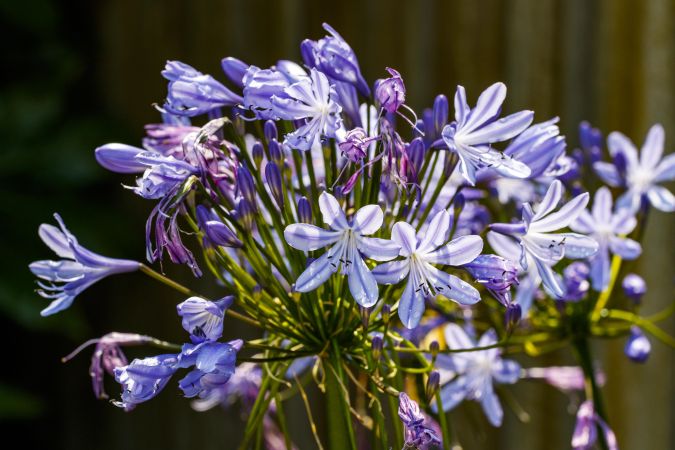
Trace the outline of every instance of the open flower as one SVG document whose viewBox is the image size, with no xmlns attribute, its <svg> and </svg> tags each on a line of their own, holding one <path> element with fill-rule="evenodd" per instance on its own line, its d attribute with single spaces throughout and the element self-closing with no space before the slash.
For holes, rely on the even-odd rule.
<svg viewBox="0 0 675 450">
<path fill-rule="evenodd" d="M 637 149 L 631 140 L 621 133 L 617 132 L 610 133 L 607 141 L 610 154 L 615 160 L 620 159 L 622 168 L 607 162 L 596 162 L 593 166 L 597 174 L 610 186 L 624 186 L 628 189 L 617 201 L 618 207 L 627 207 L 636 212 L 640 207 L 643 198 L 656 208 L 662 211 L 668 212 L 675 211 L 675 196 L 666 188 L 657 184 L 675 179 L 675 153 L 662 158 L 665 138 L 663 127 L 659 124 L 655 124 L 650 129 L 641 150 L 639 160 Z"/>
<path fill-rule="evenodd" d="M 206 341 L 196 345 L 186 344 L 182 351 L 179 366 L 184 367 L 194 366 L 194 369 L 179 381 L 179 386 L 184 393 L 185 397 L 191 398 L 200 395 L 208 396 L 210 390 L 219 388 L 226 384 L 235 371 L 236 355 L 243 345 L 243 341 L 239 339 L 227 343 L 223 343 Z"/>
<path fill-rule="evenodd" d="M 587 205 L 589 197 L 588 192 L 578 195 L 563 206 L 557 211 L 553 212 L 562 199 L 563 187 L 559 180 L 555 180 L 550 186 L 535 213 L 527 202 L 523 207 L 522 223 L 509 224 L 499 223 L 490 225 L 491 230 L 488 237 L 495 232 L 514 238 L 519 244 L 521 249 L 519 261 L 522 268 L 527 271 L 530 263 L 534 261 L 537 272 L 546 288 L 558 297 L 563 297 L 564 291 L 561 282 L 550 267 L 565 257 L 574 258 L 587 258 L 595 254 L 598 249 L 598 243 L 590 237 L 575 233 L 551 233 L 566 227 L 578 217 Z M 493 240 L 499 243 L 499 238 Z"/>
<path fill-rule="evenodd" d="M 469 184 L 474 185 L 476 180 L 476 171 L 481 168 L 489 168 L 506 177 L 523 178 L 530 176 L 531 172 L 527 165 L 507 155 L 492 148 L 491 144 L 504 141 L 513 138 L 525 130 L 533 120 L 533 112 L 525 110 L 515 113 L 503 118 L 498 119 L 502 104 L 506 95 L 506 86 L 502 83 L 495 83 L 484 91 L 479 98 L 474 109 L 470 109 L 467 103 L 465 91 L 462 86 L 458 86 L 455 96 L 455 122 L 445 126 L 442 132 L 443 140 L 450 150 L 457 153 L 460 159 L 459 170 L 462 175 Z"/>
<path fill-rule="evenodd" d="M 501 359 L 498 347 L 489 349 L 449 354 L 439 354 L 435 362 L 442 379 L 450 380 L 441 388 L 440 393 L 444 410 L 448 411 L 452 409 L 465 399 L 479 401 L 490 423 L 494 426 L 500 426 L 503 418 L 503 410 L 493 388 L 493 383 L 513 384 L 520 378 L 521 368 L 515 361 Z M 477 343 L 459 325 L 452 323 L 445 327 L 445 340 L 449 349 L 466 349 L 491 346 L 497 343 L 496 333 L 491 329 L 484 333 Z M 437 413 L 437 408 L 432 404 L 432 408 Z"/>
<path fill-rule="evenodd" d="M 122 385 L 123 389 L 121 397 L 121 401 L 114 401 L 113 404 L 126 410 L 132 409 L 138 404 L 154 398 L 166 385 L 178 369 L 179 355 L 173 354 L 165 354 L 141 359 L 134 359 L 129 365 L 115 368 L 114 373 L 116 381 Z"/>
<path fill-rule="evenodd" d="M 479 236 L 472 235 L 459 237 L 444 245 L 448 238 L 450 223 L 450 214 L 443 209 L 433 217 L 426 231 L 418 236 L 412 226 L 405 222 L 399 222 L 394 225 L 392 231 L 392 240 L 401 247 L 399 253 L 404 259 L 379 265 L 373 271 L 376 280 L 382 284 L 395 284 L 407 278 L 407 284 L 402 293 L 398 309 L 400 319 L 408 329 L 417 326 L 425 309 L 425 299 L 441 294 L 461 304 L 474 304 L 480 300 L 479 292 L 468 283 L 455 276 L 436 268 L 432 264 L 459 266 L 473 261 L 482 251 L 483 243 Z"/>
<path fill-rule="evenodd" d="M 295 131 L 286 135 L 284 143 L 295 149 L 304 150 L 309 150 L 322 136 L 335 137 L 335 132 L 340 128 L 341 120 L 340 113 L 343 108 L 334 100 L 337 95 L 324 74 L 312 68 L 309 78 L 303 78 L 284 89 L 284 96 L 272 96 L 271 101 L 274 116 L 286 120 L 300 120 L 304 122 Z"/>
<path fill-rule="evenodd" d="M 58 261 L 44 260 L 34 262 L 28 265 L 33 274 L 50 283 L 38 282 L 40 288 L 38 292 L 42 297 L 53 300 L 48 307 L 42 310 L 41 315 L 45 316 L 53 314 L 68 308 L 72 303 L 76 296 L 98 281 L 110 275 L 115 274 L 135 271 L 140 268 L 140 263 L 135 261 L 104 257 L 82 247 L 74 236 L 67 229 L 59 214 L 54 214 L 60 228 L 47 224 L 42 224 L 39 229 L 39 235 L 45 244 L 55 252 L 62 259 Z"/>
<path fill-rule="evenodd" d="M 216 302 L 212 302 L 199 297 L 191 297 L 177 305 L 177 309 L 178 315 L 182 317 L 182 326 L 190 335 L 192 342 L 197 343 L 208 341 L 216 341 L 222 336 L 225 311 L 233 304 L 234 296 L 228 296 Z"/>
<path fill-rule="evenodd" d="M 592 287 L 597 291 L 602 291 L 608 286 L 610 279 L 610 260 L 609 253 L 617 254 L 624 259 L 631 260 L 637 258 L 641 253 L 641 247 L 639 243 L 631 239 L 618 235 L 626 235 L 633 231 L 637 223 L 634 213 L 631 209 L 625 208 L 612 212 L 612 196 L 610 190 L 603 186 L 595 193 L 592 213 L 584 209 L 575 221 L 570 224 L 570 228 L 577 232 L 587 234 L 596 240 L 599 245 L 598 252 L 590 259 Z"/>
<path fill-rule="evenodd" d="M 383 212 L 378 205 L 367 205 L 358 210 L 349 223 L 336 198 L 330 194 L 323 192 L 318 200 L 324 222 L 330 227 L 330 231 L 310 224 L 298 223 L 290 225 L 284 230 L 284 236 L 289 245 L 299 250 L 312 251 L 334 244 L 331 248 L 309 265 L 296 281 L 295 290 L 299 292 L 309 292 L 320 286 L 334 273 L 340 268 L 342 274 L 348 275 L 349 288 L 353 297 L 361 306 L 370 307 L 374 305 L 378 298 L 377 282 L 363 260 L 361 254 L 378 261 L 385 261 L 395 258 L 399 252 L 399 246 L 388 240 L 365 237 L 376 232 L 383 224 Z"/>
</svg>

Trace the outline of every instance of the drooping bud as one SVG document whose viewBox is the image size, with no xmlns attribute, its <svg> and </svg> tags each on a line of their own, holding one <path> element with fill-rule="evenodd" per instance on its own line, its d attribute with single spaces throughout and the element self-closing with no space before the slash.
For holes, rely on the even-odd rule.
<svg viewBox="0 0 675 450">
<path fill-rule="evenodd" d="M 627 357 L 634 362 L 639 363 L 643 363 L 647 361 L 651 352 L 651 343 L 639 327 L 633 326 L 631 328 L 630 335 L 624 349 L 624 352 Z"/>
<path fill-rule="evenodd" d="M 405 86 L 399 72 L 391 68 L 385 68 L 391 74 L 390 78 L 378 80 L 375 84 L 375 98 L 383 109 L 390 113 L 395 113 L 402 104 L 405 103 Z"/>
<path fill-rule="evenodd" d="M 281 173 L 278 166 L 275 164 L 267 164 L 265 170 L 265 176 L 267 184 L 279 208 L 283 210 L 284 204 L 284 197 L 283 190 Z"/>
<path fill-rule="evenodd" d="M 261 143 L 256 141 L 252 147 L 251 152 L 254 163 L 256 167 L 260 168 L 264 155 L 264 149 Z"/>
<path fill-rule="evenodd" d="M 297 209 L 298 221 L 302 223 L 306 223 L 311 224 L 312 222 L 312 213 L 311 206 L 307 198 L 303 196 L 298 200 Z"/>
<path fill-rule="evenodd" d="M 428 402 L 430 402 L 439 389 L 440 381 L 440 376 L 439 372 L 434 370 L 430 372 L 427 382 L 425 392 L 426 397 Z"/>
<path fill-rule="evenodd" d="M 647 292 L 647 287 L 645 282 L 643 278 L 636 274 L 631 273 L 625 276 L 622 282 L 622 287 L 624 292 L 626 296 L 630 299 L 636 304 L 640 304 L 643 296 Z"/>
<path fill-rule="evenodd" d="M 448 100 L 446 96 L 440 93 L 435 99 L 433 107 L 433 121 L 436 134 L 440 136 L 445 125 L 447 124 L 449 111 L 449 105 Z"/>
<path fill-rule="evenodd" d="M 383 345 L 383 340 L 381 336 L 379 335 L 375 335 L 372 339 L 372 352 L 373 360 L 377 362 L 380 358 L 382 353 Z"/>
<path fill-rule="evenodd" d="M 269 143 L 274 140 L 276 141 L 278 138 L 278 132 L 277 127 L 275 122 L 271 120 L 267 120 L 264 125 L 264 134 L 265 138 L 267 141 Z"/>
</svg>

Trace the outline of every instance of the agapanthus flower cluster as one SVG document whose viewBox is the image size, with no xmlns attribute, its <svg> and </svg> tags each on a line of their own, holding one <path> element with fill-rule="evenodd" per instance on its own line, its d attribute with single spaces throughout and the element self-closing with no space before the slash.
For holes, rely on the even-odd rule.
<svg viewBox="0 0 675 450">
<path fill-rule="evenodd" d="M 268 448 L 294 448 L 283 413 L 284 402 L 295 395 L 303 398 L 314 439 L 322 447 L 306 388 L 312 382 L 325 394 L 330 448 L 353 448 L 367 436 L 381 441 L 380 448 L 432 448 L 458 441 L 451 431 L 452 412 L 466 402 L 478 402 L 486 415 L 485 425 L 501 426 L 505 413 L 500 394 L 522 380 L 544 379 L 576 400 L 585 393 L 572 439 L 574 448 L 589 448 L 596 441 L 608 448 L 617 447 L 602 406 L 601 387 L 604 380 L 588 342 L 595 337 L 624 337 L 627 358 L 645 363 L 651 350 L 649 334 L 672 346 L 674 341 L 638 310 L 646 286 L 643 279 L 627 271 L 642 253 L 640 242 L 650 206 L 665 212 L 675 210 L 675 198 L 662 183 L 675 179 L 673 154 L 662 159 L 665 139 L 661 125 L 652 126 L 640 155 L 627 137 L 616 132 L 609 135 L 605 152 L 602 133 L 584 122 L 580 128 L 580 148 L 569 153 L 556 118 L 538 118 L 528 109 L 503 116 L 508 87 L 499 81 L 479 92 L 456 91 L 438 95 L 431 106 L 417 114 L 408 102 L 404 71 L 384 66 L 377 81 L 367 81 L 354 50 L 338 32 L 326 24 L 327 37 L 301 42 L 302 63 L 280 60 L 262 69 L 230 56 L 222 60 L 223 74 L 204 74 L 186 63 L 170 60 L 161 74 L 168 82 L 166 99 L 158 102 L 161 123 L 145 125 L 146 135 L 139 147 L 112 142 L 94 150 L 101 167 L 123 175 L 130 191 L 151 203 L 145 231 L 147 263 L 103 257 L 82 247 L 56 214 L 61 229 L 42 224 L 39 236 L 62 260 L 35 262 L 29 267 L 39 279 L 39 294 L 53 300 L 42 315 L 65 311 L 84 290 L 107 276 L 137 270 L 175 289 L 181 296 L 176 311 L 187 334 L 184 343 L 172 343 L 145 335 L 113 332 L 85 344 L 97 344 L 90 370 L 96 397 L 106 398 L 104 375 L 109 373 L 122 389 L 114 404 L 128 411 L 162 393 L 180 371 L 177 387 L 198 411 L 240 405 L 247 421 L 241 449 L 264 441 Z M 218 301 L 197 293 L 163 275 L 163 256 L 212 282 Z M 530 366 L 519 354 L 536 357 L 567 347 L 578 359 L 577 366 Z M 127 360 L 122 346 L 156 346 L 166 353 Z M 234 320 L 258 331 L 257 338 L 244 340 L 232 334 Z"/>
</svg>

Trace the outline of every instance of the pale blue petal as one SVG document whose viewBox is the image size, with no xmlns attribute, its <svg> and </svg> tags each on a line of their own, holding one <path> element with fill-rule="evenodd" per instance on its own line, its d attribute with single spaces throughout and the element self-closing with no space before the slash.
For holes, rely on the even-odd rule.
<svg viewBox="0 0 675 450">
<path fill-rule="evenodd" d="M 561 285 L 559 279 L 555 275 L 551 267 L 545 263 L 536 258 L 535 259 L 535 263 L 539 274 L 542 280 L 542 284 L 552 293 L 558 297 L 562 297 L 564 294 L 564 290 Z"/>
<path fill-rule="evenodd" d="M 497 383 L 506 384 L 514 384 L 519 380 L 521 373 L 521 368 L 519 364 L 512 360 L 498 360 L 493 364 L 492 375 Z"/>
<path fill-rule="evenodd" d="M 611 237 L 609 243 L 612 253 L 619 255 L 622 258 L 626 260 L 631 260 L 635 259 L 641 255 L 642 249 L 640 243 L 628 238 Z"/>
<path fill-rule="evenodd" d="M 588 234 L 595 232 L 596 225 L 595 221 L 593 217 L 587 210 L 583 210 L 579 215 L 576 220 L 569 225 L 572 230 L 576 232 Z"/>
<path fill-rule="evenodd" d="M 488 231 L 487 238 L 488 242 L 496 253 L 503 257 L 514 261 L 518 261 L 521 251 L 521 249 L 517 241 L 509 236 L 502 235 L 493 231 Z"/>
<path fill-rule="evenodd" d="M 457 86 L 457 88 L 454 99 L 455 117 L 459 128 L 464 125 L 466 119 L 470 113 L 470 109 L 467 102 L 465 90 L 463 86 Z"/>
<path fill-rule="evenodd" d="M 655 207 L 655 208 L 664 212 L 670 212 L 675 211 L 675 196 L 666 188 L 662 186 L 652 186 L 647 193 L 647 196 L 651 205 Z"/>
<path fill-rule="evenodd" d="M 467 382 L 466 377 L 460 375 L 459 377 L 443 386 L 439 392 L 443 406 L 444 411 L 449 411 L 456 407 L 460 403 L 464 400 L 468 393 Z M 432 402 L 432 410 L 435 412 L 439 412 L 435 402 Z"/>
<path fill-rule="evenodd" d="M 447 241 L 451 220 L 450 214 L 446 210 L 442 210 L 435 214 L 424 232 L 424 236 L 420 242 L 418 252 L 424 254 L 431 252 Z"/>
<path fill-rule="evenodd" d="M 644 170 L 654 170 L 661 159 L 663 153 L 665 136 L 664 130 L 661 124 L 655 124 L 650 129 L 647 135 L 644 143 L 641 149 L 640 160 L 640 164 Z"/>
<path fill-rule="evenodd" d="M 68 239 L 62 230 L 50 224 L 42 224 L 39 228 L 38 233 L 43 242 L 60 257 L 74 259 L 74 255 Z"/>
<path fill-rule="evenodd" d="M 349 273 L 348 282 L 351 294 L 356 302 L 360 305 L 367 308 L 372 306 L 377 302 L 379 294 L 377 283 L 373 275 L 370 271 L 361 257 L 357 255 L 354 259 L 353 264 Z"/>
<path fill-rule="evenodd" d="M 311 224 L 297 223 L 287 226 L 284 232 L 284 238 L 290 246 L 296 249 L 306 251 L 313 251 L 334 243 L 342 236 L 342 232 L 338 231 L 329 231 Z"/>
<path fill-rule="evenodd" d="M 494 427 L 500 427 L 503 419 L 503 410 L 499 401 L 490 382 L 486 380 L 480 401 L 488 420 Z"/>
<path fill-rule="evenodd" d="M 610 280 L 610 257 L 607 248 L 600 248 L 597 254 L 590 261 L 590 275 L 592 282 L 592 286 L 594 290 L 600 292 L 606 289 Z"/>
<path fill-rule="evenodd" d="M 627 167 L 636 167 L 638 164 L 638 155 L 636 147 L 629 138 L 619 132 L 613 132 L 608 135 L 607 142 L 610 154 L 613 158 L 617 153 L 621 153 L 625 156 Z"/>
<path fill-rule="evenodd" d="M 550 236 L 558 236 L 563 238 L 564 242 L 564 256 L 573 259 L 579 259 L 588 258 L 594 255 L 598 251 L 599 245 L 597 241 L 590 237 L 575 233 L 562 233 L 560 234 Z"/>
<path fill-rule="evenodd" d="M 378 261 L 388 261 L 397 257 L 400 251 L 400 247 L 395 241 L 379 238 L 359 237 L 357 240 L 357 247 L 364 255 L 373 260 Z"/>
<path fill-rule="evenodd" d="M 415 288 L 415 282 L 410 278 L 401 296 L 398 308 L 398 314 L 401 321 L 406 328 L 411 329 L 416 327 L 420 321 L 425 309 L 425 300 L 422 291 Z"/>
<path fill-rule="evenodd" d="M 326 281 L 333 273 L 337 271 L 337 265 L 328 258 L 331 253 L 332 252 L 328 251 L 314 261 L 313 261 L 301 275 L 297 278 L 295 285 L 295 291 L 300 292 L 309 292 L 315 289 Z"/>
<path fill-rule="evenodd" d="M 393 241 L 397 243 L 401 247 L 400 251 L 400 255 L 406 257 L 411 255 L 416 250 L 418 241 L 417 240 L 415 229 L 409 224 L 405 222 L 397 222 L 392 228 L 391 236 Z"/>
<path fill-rule="evenodd" d="M 615 165 L 607 162 L 602 161 L 598 161 L 593 164 L 593 168 L 596 173 L 601 179 L 604 182 L 610 186 L 617 187 L 623 184 L 622 178 L 617 169 Z"/>
<path fill-rule="evenodd" d="M 372 273 L 378 283 L 383 284 L 396 284 L 404 279 L 408 275 L 410 263 L 408 259 L 394 261 L 378 265 L 372 271 Z"/>
<path fill-rule="evenodd" d="M 617 234 L 621 234 L 625 235 L 631 233 L 637 225 L 637 220 L 634 215 L 632 211 L 626 208 L 617 210 L 612 218 L 610 225 L 613 232 Z"/>
<path fill-rule="evenodd" d="M 452 240 L 450 243 L 431 253 L 427 257 L 427 261 L 431 263 L 456 266 L 460 266 L 468 263 L 474 260 L 481 252 L 483 248 L 483 242 L 479 235 L 467 235 Z"/>
<path fill-rule="evenodd" d="M 442 271 L 426 263 L 425 268 L 429 274 L 429 282 L 433 284 L 433 288 L 439 294 L 441 294 L 450 299 L 463 305 L 471 305 L 477 303 L 481 299 L 478 290 L 468 283 L 455 276 Z"/>
<path fill-rule="evenodd" d="M 462 136 L 462 143 L 466 145 L 476 145 L 487 144 L 504 141 L 515 137 L 527 128 L 532 123 L 534 114 L 533 111 L 524 110 L 499 119 L 483 127 L 473 131 L 467 136 Z M 472 117 L 468 120 L 471 121 Z"/>
<path fill-rule="evenodd" d="M 589 200 L 589 194 L 586 192 L 575 197 L 557 211 L 552 213 L 541 219 L 533 221 L 530 225 L 530 231 L 539 232 L 546 232 L 555 231 L 568 226 L 572 222 L 577 218 L 580 213 L 584 210 Z"/>
<path fill-rule="evenodd" d="M 532 217 L 532 221 L 539 220 L 554 210 L 557 206 L 562 198 L 564 190 L 562 183 L 558 180 L 554 180 L 548 188 L 546 194 L 537 208 L 537 213 Z"/>
<path fill-rule="evenodd" d="M 596 223 L 602 224 L 606 224 L 610 222 L 612 218 L 612 196 L 610 191 L 607 187 L 603 186 L 595 193 L 592 210 L 592 213 Z"/>
<path fill-rule="evenodd" d="M 349 227 L 343 211 L 339 203 L 335 197 L 327 192 L 323 192 L 319 198 L 319 205 L 322 215 L 324 223 L 330 226 L 334 230 L 341 231 Z"/>
<path fill-rule="evenodd" d="M 664 157 L 655 170 L 654 175 L 654 183 L 658 183 L 666 181 L 671 181 L 675 179 L 675 152 Z"/>
<path fill-rule="evenodd" d="M 384 216 L 381 208 L 377 205 L 366 205 L 358 210 L 354 215 L 352 223 L 353 230 L 363 235 L 369 235 L 375 233 L 382 225 Z"/>
<path fill-rule="evenodd" d="M 487 122 L 493 119 L 499 115 L 503 103 L 506 96 L 507 88 L 503 83 L 497 82 L 486 89 L 482 92 L 477 101 L 476 105 L 470 112 L 463 127 L 468 131 L 472 131 Z M 466 102 L 465 97 L 463 102 Z"/>
</svg>

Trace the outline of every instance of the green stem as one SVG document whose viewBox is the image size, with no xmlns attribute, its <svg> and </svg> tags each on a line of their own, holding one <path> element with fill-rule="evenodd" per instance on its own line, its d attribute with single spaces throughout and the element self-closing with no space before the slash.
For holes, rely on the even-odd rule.
<svg viewBox="0 0 675 450">
<path fill-rule="evenodd" d="M 595 371 L 593 365 L 591 353 L 588 341 L 585 337 L 575 339 L 574 346 L 578 361 L 584 373 L 586 392 L 587 399 L 591 399 L 593 403 L 593 407 L 598 416 L 607 423 L 608 422 L 605 410 L 601 391 L 596 381 Z M 597 424 L 600 447 L 604 450 L 609 450 L 609 448 L 600 425 Z"/>
<path fill-rule="evenodd" d="M 329 448 L 337 450 L 351 449 L 356 450 L 356 441 L 351 419 L 350 412 L 340 385 L 340 380 L 337 378 L 342 376 L 340 353 L 337 343 L 333 340 L 330 364 L 334 367 L 335 371 L 329 370 L 326 371 L 326 418 L 328 425 L 328 434 Z"/>
<path fill-rule="evenodd" d="M 443 408 L 442 398 L 439 391 L 435 394 L 436 399 L 436 403 L 438 410 L 439 425 L 441 429 L 442 435 L 442 445 L 444 450 L 450 450 L 451 441 L 452 437 L 450 431 L 447 420 L 447 415 Z"/>
</svg>

